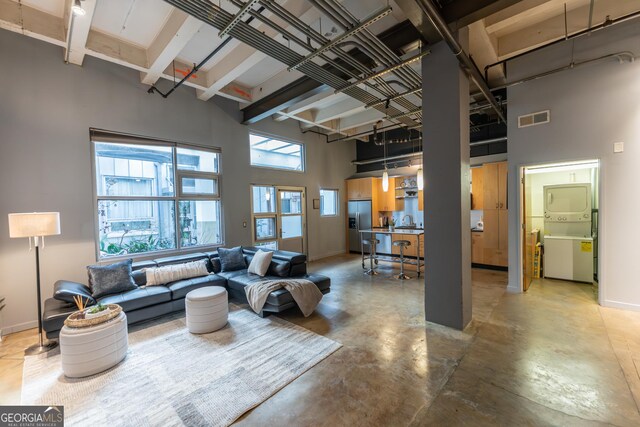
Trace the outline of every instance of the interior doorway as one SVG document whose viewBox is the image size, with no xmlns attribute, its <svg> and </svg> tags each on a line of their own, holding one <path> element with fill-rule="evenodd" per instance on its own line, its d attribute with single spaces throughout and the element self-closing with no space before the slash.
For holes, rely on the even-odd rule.
<svg viewBox="0 0 640 427">
<path fill-rule="evenodd" d="M 522 290 L 526 291 L 537 284 L 551 286 L 561 280 L 563 284 L 575 284 L 575 289 L 584 289 L 587 285 L 597 300 L 598 293 L 598 229 L 600 164 L 598 160 L 579 161 L 527 166 L 520 169 L 521 187 L 521 204 L 520 209 L 522 253 Z"/>
<path fill-rule="evenodd" d="M 254 246 L 265 249 L 291 251 L 307 254 L 306 194 L 305 187 L 276 186 L 255 184 L 251 186 L 252 204 L 252 233 Z"/>
</svg>

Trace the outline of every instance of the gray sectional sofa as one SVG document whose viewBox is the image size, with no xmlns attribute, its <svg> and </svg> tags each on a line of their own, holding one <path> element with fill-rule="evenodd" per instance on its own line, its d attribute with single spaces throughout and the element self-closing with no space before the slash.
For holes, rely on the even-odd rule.
<svg viewBox="0 0 640 427">
<path fill-rule="evenodd" d="M 217 252 L 191 254 L 157 259 L 133 263 L 132 276 L 138 288 L 124 293 L 108 295 L 96 300 L 98 303 L 109 304 L 113 303 L 121 305 L 127 316 L 128 323 L 133 324 L 177 311 L 184 310 L 186 294 L 190 291 L 205 286 L 221 286 L 226 288 L 233 301 L 246 302 L 245 286 L 256 281 L 283 278 L 304 278 L 313 282 L 324 295 L 330 292 L 330 281 L 328 277 L 316 274 L 307 274 L 306 263 L 306 255 L 287 251 L 275 251 L 266 276 L 262 277 L 247 272 L 247 268 L 234 271 L 221 271 L 221 265 Z M 54 286 L 54 298 L 46 299 L 43 317 L 43 327 L 49 339 L 57 338 L 67 316 L 78 308 L 71 302 L 69 295 L 74 294 L 91 297 L 90 288 L 82 284 L 66 281 L 58 281 Z M 200 260 L 206 258 L 208 271 L 215 274 L 177 281 L 166 285 L 145 287 L 146 281 L 145 268 L 162 266 Z M 280 312 L 297 306 L 290 293 L 283 288 L 270 293 L 260 317 L 272 312 Z M 243 251 L 247 267 L 258 248 L 244 247 Z"/>
</svg>

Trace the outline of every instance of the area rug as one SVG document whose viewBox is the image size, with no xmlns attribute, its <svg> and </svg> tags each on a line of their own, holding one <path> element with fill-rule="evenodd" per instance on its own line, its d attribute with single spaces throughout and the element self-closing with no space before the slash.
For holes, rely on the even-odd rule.
<svg viewBox="0 0 640 427">
<path fill-rule="evenodd" d="M 175 319 L 130 333 L 128 354 L 123 362 L 106 372 L 81 379 L 66 378 L 62 373 L 59 353 L 48 357 L 30 356 L 25 358 L 21 404 L 64 405 L 66 425 L 197 426 L 225 426 L 232 423 L 243 414 L 261 403 L 341 347 L 338 343 L 274 316 L 261 318 L 248 309 L 231 306 L 228 325 L 211 334 L 193 335 L 187 331 L 184 318 Z"/>
</svg>

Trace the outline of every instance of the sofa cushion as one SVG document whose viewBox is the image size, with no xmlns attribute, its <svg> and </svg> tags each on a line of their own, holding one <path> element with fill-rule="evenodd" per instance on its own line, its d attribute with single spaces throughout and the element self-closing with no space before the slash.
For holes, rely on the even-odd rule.
<svg viewBox="0 0 640 427">
<path fill-rule="evenodd" d="M 142 308 L 169 301 L 171 300 L 171 292 L 166 286 L 154 286 L 152 287 L 138 288 L 134 290 L 120 294 L 107 296 L 98 300 L 99 303 L 106 304 L 117 304 L 121 306 L 125 312 Z"/>
<path fill-rule="evenodd" d="M 146 284 L 146 273 L 145 269 L 141 269 L 143 270 L 134 270 L 131 275 L 136 285 L 140 287 L 141 286 L 145 286 Z M 156 266 L 155 262 L 154 264 L 153 263 L 154 267 Z"/>
<path fill-rule="evenodd" d="M 221 264 L 222 272 L 241 270 L 246 268 L 246 263 L 245 258 L 242 251 L 242 247 L 238 246 L 230 249 L 224 248 L 218 248 L 218 253 Z"/>
<path fill-rule="evenodd" d="M 228 280 L 234 277 L 245 275 L 247 274 L 247 269 L 241 269 L 243 270 L 239 270 L 228 272 L 224 272 L 224 271 L 217 274 L 218 276 L 222 277 L 227 280 Z M 260 276 L 255 276 L 258 277 Z"/>
<path fill-rule="evenodd" d="M 252 273 L 261 276 L 265 276 L 270 266 L 273 252 L 269 251 L 270 252 L 260 250 L 255 253 L 248 267 L 248 273 Z"/>
<path fill-rule="evenodd" d="M 290 274 L 290 269 L 291 265 L 289 261 L 285 261 L 277 259 L 272 259 L 268 270 L 266 275 L 281 277 L 288 277 Z"/>
<path fill-rule="evenodd" d="M 145 269 L 147 286 L 154 286 L 166 284 L 168 283 L 191 278 L 207 276 L 209 272 L 207 268 L 208 259 L 199 259 L 199 260 L 176 264 L 165 265 L 160 267 Z"/>
<path fill-rule="evenodd" d="M 215 286 L 226 287 L 227 281 L 218 275 L 213 274 L 207 276 L 177 281 L 169 284 L 166 286 L 172 291 L 172 299 L 176 300 L 181 298 L 185 298 L 187 293 L 198 288 L 209 286 Z"/>
<path fill-rule="evenodd" d="M 77 310 L 75 303 L 69 303 L 51 298 L 45 300 L 43 316 L 43 327 L 46 332 L 60 330 L 63 326 L 66 319 L 70 314 Z"/>
<path fill-rule="evenodd" d="M 157 267 L 157 265 L 155 261 L 151 260 L 144 260 L 146 261 L 141 261 L 133 262 L 132 267 L 133 272 L 137 271 L 147 269 L 145 268 Z"/>
<path fill-rule="evenodd" d="M 92 296 L 88 287 L 80 283 L 62 280 L 58 280 L 54 285 L 54 289 L 53 298 L 70 304 L 75 304 L 74 297 L 79 296 L 85 301 L 87 306 L 95 304 L 96 300 Z"/>
<path fill-rule="evenodd" d="M 132 260 L 128 259 L 124 261 L 104 266 L 94 265 L 87 267 L 90 280 L 90 284 L 91 292 L 94 298 L 98 299 L 104 296 L 129 291 L 138 288 L 131 276 L 132 270 Z"/>
<path fill-rule="evenodd" d="M 212 270 L 211 265 L 209 261 L 209 257 L 204 253 L 198 252 L 184 255 L 180 255 L 168 257 L 159 258 L 152 260 L 160 267 L 168 265 L 181 264 L 198 260 L 205 259 L 207 263 L 207 269 L 210 273 Z"/>
</svg>

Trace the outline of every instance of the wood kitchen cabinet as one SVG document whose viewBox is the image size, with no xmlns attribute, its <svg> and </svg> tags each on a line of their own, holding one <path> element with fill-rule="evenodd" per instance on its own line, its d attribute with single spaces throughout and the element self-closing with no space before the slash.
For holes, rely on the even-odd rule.
<svg viewBox="0 0 640 427">
<path fill-rule="evenodd" d="M 400 255 L 400 249 L 398 246 L 394 246 L 393 242 L 397 240 L 406 240 L 410 242 L 410 246 L 406 247 L 404 251 L 405 256 L 417 257 L 417 252 L 418 246 L 417 244 L 418 236 L 412 234 L 394 233 L 390 236 L 392 236 L 392 254 L 396 255 Z M 420 257 L 424 259 L 424 234 L 420 240 Z"/>
<path fill-rule="evenodd" d="M 499 162 L 497 163 L 488 163 L 483 165 L 482 169 L 483 209 L 508 209 L 507 200 L 507 162 Z"/>
<path fill-rule="evenodd" d="M 484 232 L 471 232 L 471 257 L 472 263 L 477 264 L 484 264 Z"/>
<path fill-rule="evenodd" d="M 472 197 L 471 210 L 479 210 L 483 209 L 484 191 L 484 173 L 483 167 L 475 167 L 471 169 L 471 179 Z"/>
<path fill-rule="evenodd" d="M 424 209 L 424 191 L 422 190 L 418 190 L 418 209 L 419 211 L 423 211 Z"/>
<path fill-rule="evenodd" d="M 497 163 L 491 163 L 483 165 L 483 220 L 484 224 L 483 241 L 483 264 L 505 267 L 508 267 L 508 220 L 507 197 L 507 162 L 501 162 Z"/>
<path fill-rule="evenodd" d="M 348 200 L 365 200 L 372 199 L 374 182 L 376 180 L 373 178 L 359 178 L 347 180 L 347 196 Z"/>
<path fill-rule="evenodd" d="M 374 181 L 374 193 L 377 197 L 373 197 L 374 204 L 373 209 L 374 211 L 383 212 L 400 211 L 404 210 L 404 199 L 396 199 L 397 192 L 395 189 L 397 185 L 401 182 L 401 178 L 389 178 L 389 188 L 387 192 L 384 192 L 382 188 L 382 179 L 377 177 Z"/>
</svg>

